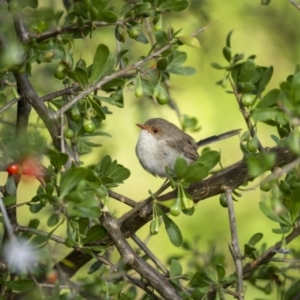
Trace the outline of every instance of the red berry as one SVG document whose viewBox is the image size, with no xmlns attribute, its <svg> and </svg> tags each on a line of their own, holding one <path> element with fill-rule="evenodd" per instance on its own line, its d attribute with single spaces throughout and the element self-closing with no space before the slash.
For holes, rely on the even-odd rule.
<svg viewBox="0 0 300 300">
<path fill-rule="evenodd" d="M 51 270 L 47 275 L 46 280 L 47 283 L 54 284 L 58 279 L 58 275 L 56 271 L 55 270 Z"/>
<path fill-rule="evenodd" d="M 10 175 L 14 175 L 19 174 L 20 170 L 20 166 L 18 164 L 14 163 L 12 164 L 10 164 L 6 169 L 6 170 L 9 174 Z"/>
</svg>

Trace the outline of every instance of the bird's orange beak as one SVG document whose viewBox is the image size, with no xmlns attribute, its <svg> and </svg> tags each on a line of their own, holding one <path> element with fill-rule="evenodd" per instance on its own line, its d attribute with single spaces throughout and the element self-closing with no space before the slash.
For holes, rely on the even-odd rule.
<svg viewBox="0 0 300 300">
<path fill-rule="evenodd" d="M 135 125 L 139 127 L 143 130 L 146 130 L 147 128 L 147 126 L 143 124 L 137 124 Z"/>
</svg>

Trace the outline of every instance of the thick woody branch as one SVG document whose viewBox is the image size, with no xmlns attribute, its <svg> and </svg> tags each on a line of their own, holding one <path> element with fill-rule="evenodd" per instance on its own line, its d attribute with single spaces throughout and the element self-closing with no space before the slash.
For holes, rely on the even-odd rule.
<svg viewBox="0 0 300 300">
<path fill-rule="evenodd" d="M 100 219 L 102 224 L 104 225 L 108 232 L 114 244 L 117 248 L 121 256 L 130 267 L 137 271 L 143 278 L 147 280 L 152 287 L 166 300 L 181 300 L 181 298 L 178 294 L 175 289 L 168 281 L 165 276 L 161 274 L 139 256 L 133 250 L 122 233 L 116 220 L 114 220 L 111 216 L 107 214 L 103 214 Z"/>
<path fill-rule="evenodd" d="M 42 119 L 50 134 L 54 144 L 57 149 L 61 149 L 61 145 L 60 128 L 59 124 L 53 113 L 46 107 L 44 103 L 37 94 L 30 82 L 26 74 L 15 73 L 14 75 L 20 90 L 20 94 L 22 98 L 29 102 L 30 104 L 35 110 L 41 119 Z M 65 144 L 65 150 L 71 159 L 73 157 L 72 153 L 66 142 Z"/>
</svg>

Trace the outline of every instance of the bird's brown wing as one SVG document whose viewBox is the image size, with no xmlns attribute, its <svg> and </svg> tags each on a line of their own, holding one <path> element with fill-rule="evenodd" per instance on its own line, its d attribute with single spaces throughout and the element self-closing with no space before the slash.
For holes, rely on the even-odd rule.
<svg viewBox="0 0 300 300">
<path fill-rule="evenodd" d="M 196 161 L 199 156 L 199 155 L 197 152 L 197 145 L 194 140 L 193 138 L 188 135 L 185 135 L 182 139 L 170 140 L 167 141 L 168 145 L 172 148 L 174 148 L 183 156 L 192 162 Z"/>
</svg>

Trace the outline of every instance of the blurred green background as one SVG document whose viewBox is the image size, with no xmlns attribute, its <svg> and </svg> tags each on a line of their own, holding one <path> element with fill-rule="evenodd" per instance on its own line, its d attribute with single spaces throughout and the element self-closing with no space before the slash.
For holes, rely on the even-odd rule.
<svg viewBox="0 0 300 300">
<path fill-rule="evenodd" d="M 274 65 L 274 74 L 268 89 L 276 87 L 285 77 L 293 72 L 295 65 L 299 62 L 300 20 L 300 12 L 287 1 L 282 0 L 272 1 L 270 6 L 262 7 L 259 0 L 230 1 L 210 0 L 193 0 L 188 9 L 183 12 L 166 16 L 163 25 L 166 30 L 170 25 L 176 30 L 182 28 L 182 35 L 187 35 L 215 21 L 214 25 L 198 35 L 202 49 L 194 49 L 183 45 L 180 50 L 188 53 L 188 59 L 185 65 L 194 66 L 197 70 L 196 75 L 184 77 L 172 75 L 170 83 L 172 96 L 178 105 L 181 113 L 198 118 L 201 131 L 190 134 L 197 140 L 230 130 L 240 128 L 245 132 L 246 126 L 235 98 L 215 83 L 223 77 L 223 71 L 214 69 L 210 66 L 211 61 L 226 65 L 222 52 L 227 33 L 233 29 L 232 48 L 235 53 L 244 53 L 246 57 L 253 54 L 257 55 L 256 64 L 267 66 Z M 125 90 L 125 108 L 108 107 L 114 113 L 108 116 L 101 129 L 110 133 L 112 138 L 104 137 L 99 140 L 104 145 L 83 158 L 86 165 L 98 162 L 106 153 L 131 170 L 131 176 L 124 184 L 115 190 L 137 201 L 148 198 L 148 190 L 155 191 L 161 186 L 163 180 L 152 176 L 141 168 L 135 154 L 135 146 L 140 129 L 134 124 L 144 122 L 149 118 L 162 117 L 180 126 L 176 113 L 168 105 L 158 106 L 148 98 L 136 98 L 132 89 Z M 197 237 L 201 238 L 198 244 L 200 251 L 206 251 L 211 242 L 216 245 L 216 250 L 226 255 L 230 272 L 234 270 L 234 265 L 228 250 L 230 239 L 227 210 L 220 206 L 217 196 L 200 202 L 196 207 L 195 213 L 191 218 L 181 214 L 176 220 L 186 240 L 192 241 Z M 241 248 L 255 232 L 262 232 L 269 247 L 281 237 L 272 233 L 273 224 L 259 211 L 258 202 L 264 197 L 257 186 L 259 180 L 248 184 L 249 191 L 243 192 L 243 196 L 235 205 L 239 236 Z M 101 43 L 110 44 L 112 54 L 117 52 L 114 37 L 114 28 L 104 27 L 93 32 L 93 39 L 86 38 L 82 41 L 76 40 L 74 46 L 75 62 L 80 56 L 91 64 L 95 48 Z M 63 88 L 52 75 L 57 63 L 34 66 L 31 80 L 40 95 Z M 149 246 L 164 263 L 170 256 L 182 254 L 184 250 L 175 248 L 169 241 L 162 226 L 160 233 L 149 240 Z M 212 145 L 212 149 L 221 151 L 223 166 L 228 166 L 242 159 L 238 136 Z M 18 202 L 29 201 L 35 193 L 38 183 L 31 180 L 23 180 L 18 192 Z M 150 47 L 128 39 L 122 48 L 129 47 L 129 55 L 132 62 L 149 51 Z M 275 146 L 270 137 L 272 129 L 265 126 L 259 126 L 259 136 L 264 146 Z M 246 290 L 248 300 L 257 298 L 274 299 L 274 293 L 267 296 L 249 286 Z M 118 217 L 128 209 L 118 202 L 110 199 L 110 207 Z M 20 222 L 26 225 L 29 218 L 34 216 L 29 214 L 28 207 L 24 207 L 18 210 Z M 55 3 L 54 10 L 61 7 L 60 1 L 40 1 L 42 6 L 49 7 Z M 137 233 L 143 240 L 148 236 L 149 226 L 147 225 Z M 124 2 L 119 0 L 111 3 L 120 9 Z M 6 173 L 1 173 L 0 184 L 5 184 Z M 45 215 L 40 215 L 40 218 L 48 219 Z M 32 121 L 36 120 L 33 114 Z"/>
</svg>

